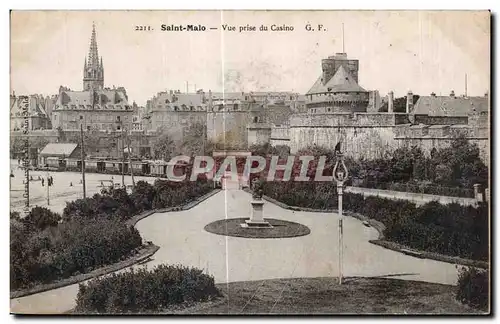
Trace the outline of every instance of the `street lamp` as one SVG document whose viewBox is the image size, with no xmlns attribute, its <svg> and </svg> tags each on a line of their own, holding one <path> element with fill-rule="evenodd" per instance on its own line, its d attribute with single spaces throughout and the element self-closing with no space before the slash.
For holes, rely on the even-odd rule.
<svg viewBox="0 0 500 324">
<path fill-rule="evenodd" d="M 339 220 L 339 259 L 338 257 L 339 265 L 339 284 L 342 284 L 343 270 L 343 211 L 342 206 L 343 186 L 348 177 L 348 170 L 344 162 L 343 154 L 339 150 L 335 152 L 337 160 L 333 170 L 333 176 L 337 184 L 338 202 L 338 213 L 340 217 Z"/>
</svg>

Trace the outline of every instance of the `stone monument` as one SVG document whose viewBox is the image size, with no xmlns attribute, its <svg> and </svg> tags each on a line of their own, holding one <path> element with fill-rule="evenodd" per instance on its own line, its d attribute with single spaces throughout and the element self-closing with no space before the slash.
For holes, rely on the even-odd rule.
<svg viewBox="0 0 500 324">
<path fill-rule="evenodd" d="M 253 191 L 252 196 L 253 200 L 251 202 L 252 207 L 250 219 L 245 221 L 245 224 L 241 224 L 242 227 L 253 228 L 269 228 L 273 226 L 263 218 L 264 212 L 263 208 L 264 204 L 264 200 L 262 199 L 263 193 L 263 185 L 262 180 L 254 179 L 252 182 L 252 189 Z"/>
</svg>

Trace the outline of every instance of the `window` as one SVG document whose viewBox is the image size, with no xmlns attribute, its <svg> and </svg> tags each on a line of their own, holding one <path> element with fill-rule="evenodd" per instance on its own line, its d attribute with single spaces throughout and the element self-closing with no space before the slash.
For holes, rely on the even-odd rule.
<svg viewBox="0 0 500 324">
<path fill-rule="evenodd" d="M 176 105 L 174 108 L 175 111 L 178 111 L 179 109 L 178 105 L 177 107 Z"/>
<path fill-rule="evenodd" d="M 82 115 L 79 116 L 81 121 L 82 119 L 83 121 L 83 116 Z"/>
<path fill-rule="evenodd" d="M 54 120 L 57 120 L 57 115 L 54 115 Z"/>
<path fill-rule="evenodd" d="M 234 104 L 234 110 L 238 110 L 238 104 Z"/>
<path fill-rule="evenodd" d="M 193 111 L 194 110 L 194 106 L 190 106 L 190 110 Z"/>
<path fill-rule="evenodd" d="M 120 116 L 117 116 L 116 119 L 117 123 L 118 122 L 122 121 L 120 120 Z"/>
<path fill-rule="evenodd" d="M 91 126 L 87 126 L 87 131 L 90 131 L 91 130 Z"/>
<path fill-rule="evenodd" d="M 254 118 L 254 123 L 257 123 L 258 122 L 258 118 L 256 115 Z"/>
<path fill-rule="evenodd" d="M 117 130 L 121 130 L 121 126 L 119 124 L 117 127 Z"/>
</svg>

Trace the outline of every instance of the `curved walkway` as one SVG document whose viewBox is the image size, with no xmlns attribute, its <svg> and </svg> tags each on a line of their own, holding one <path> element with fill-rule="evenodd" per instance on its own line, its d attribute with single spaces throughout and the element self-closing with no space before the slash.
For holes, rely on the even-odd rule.
<svg viewBox="0 0 500 324">
<path fill-rule="evenodd" d="M 151 241 L 160 247 L 147 267 L 165 263 L 198 267 L 213 275 L 217 283 L 280 278 L 338 276 L 338 270 L 338 215 L 331 213 L 317 213 L 286 210 L 267 202 L 264 207 L 265 216 L 302 223 L 311 229 L 311 234 L 302 237 L 279 239 L 250 239 L 222 236 L 209 233 L 203 229 L 206 224 L 219 219 L 245 217 L 250 214 L 251 195 L 240 190 L 227 190 L 220 192 L 191 209 L 184 211 L 154 214 L 138 222 L 136 226 L 144 240 Z M 346 217 L 344 223 L 344 276 L 389 276 L 405 279 L 447 284 L 456 284 L 457 272 L 455 265 L 432 260 L 416 258 L 389 250 L 369 243 L 369 239 L 376 239 L 378 234 L 377 230 L 365 226 L 357 219 Z M 11 300 L 11 311 L 18 313 L 61 313 L 74 307 L 78 288 L 77 284 L 41 293 Z"/>
</svg>

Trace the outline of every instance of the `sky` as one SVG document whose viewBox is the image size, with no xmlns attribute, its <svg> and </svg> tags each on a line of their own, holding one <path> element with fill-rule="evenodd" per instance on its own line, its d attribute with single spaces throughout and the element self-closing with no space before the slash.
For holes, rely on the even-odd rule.
<svg viewBox="0 0 500 324">
<path fill-rule="evenodd" d="M 468 95 L 483 96 L 490 86 L 490 13 L 485 11 L 43 11 L 12 11 L 11 16 L 11 90 L 20 95 L 38 93 L 45 95 L 57 94 L 60 85 L 68 86 L 73 90 L 81 90 L 84 59 L 88 54 L 92 26 L 95 22 L 99 52 L 103 59 L 106 87 L 125 86 L 130 101 L 143 105 L 158 92 L 173 89 L 185 92 L 187 81 L 190 93 L 197 89 L 217 91 L 282 91 L 307 92 L 321 73 L 321 59 L 342 51 L 342 38 L 348 58 L 359 60 L 359 84 L 367 90 L 379 90 L 382 95 L 392 90 L 396 97 L 403 96 L 411 89 L 414 94 L 429 95 L 432 91 L 439 95 L 448 95 L 452 89 L 457 94 L 464 94 L 466 73 Z M 205 25 L 207 30 L 203 32 L 161 31 L 161 25 Z M 271 31 L 272 24 L 293 27 L 293 31 Z M 239 32 L 239 26 L 256 26 L 257 31 Z M 136 26 L 151 26 L 151 31 L 136 31 Z M 223 31 L 222 25 L 235 26 L 237 31 Z M 268 31 L 258 31 L 261 24 L 269 27 Z M 316 30 L 306 31 L 307 23 Z M 318 31 L 318 24 L 324 25 Z"/>
</svg>

